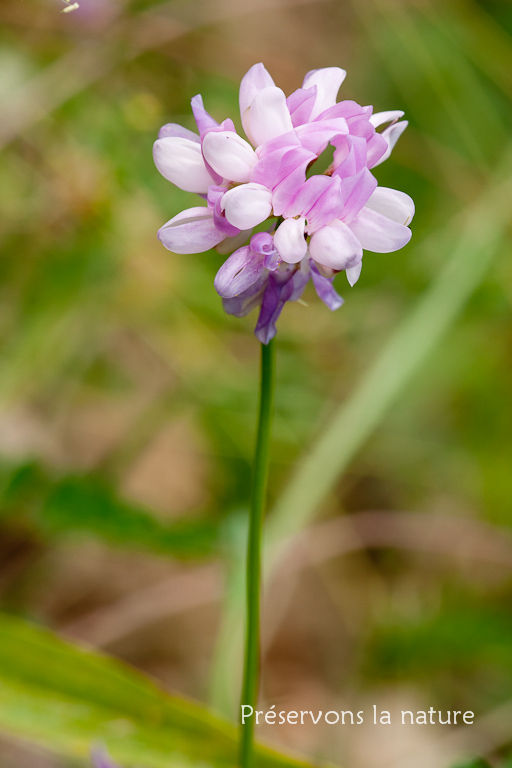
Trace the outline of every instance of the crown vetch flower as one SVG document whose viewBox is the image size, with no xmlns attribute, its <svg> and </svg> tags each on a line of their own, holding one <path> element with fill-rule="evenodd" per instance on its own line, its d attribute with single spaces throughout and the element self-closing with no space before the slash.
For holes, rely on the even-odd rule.
<svg viewBox="0 0 512 768">
<path fill-rule="evenodd" d="M 286 302 L 298 300 L 310 279 L 319 297 L 332 311 L 344 303 L 333 287 L 333 276 L 344 270 L 351 286 L 360 278 L 364 250 L 386 254 L 404 247 L 412 236 L 408 226 L 414 214 L 414 202 L 403 192 L 379 186 L 371 170 L 386 160 L 407 124 L 400 110 L 373 113 L 373 107 L 346 100 L 336 103 L 337 93 L 347 73 L 336 66 L 308 72 L 301 87 L 287 98 L 261 63 L 253 66 L 241 81 L 239 102 L 242 125 L 248 141 L 238 134 L 230 118 L 219 124 L 205 111 L 201 96 L 191 99 L 198 134 L 175 124 L 164 125 L 154 146 L 154 162 L 163 176 L 181 189 L 201 194 L 206 204 L 179 212 L 158 231 L 159 240 L 171 251 L 181 254 L 203 252 L 214 247 L 229 257 L 218 272 L 214 283 L 227 313 L 242 317 L 259 305 L 260 309 L 255 334 L 265 344 L 276 334 L 276 322 Z M 315 162 L 330 144 L 333 162 L 325 172 L 313 176 Z M 265 230 L 253 234 L 256 226 Z"/>
</svg>

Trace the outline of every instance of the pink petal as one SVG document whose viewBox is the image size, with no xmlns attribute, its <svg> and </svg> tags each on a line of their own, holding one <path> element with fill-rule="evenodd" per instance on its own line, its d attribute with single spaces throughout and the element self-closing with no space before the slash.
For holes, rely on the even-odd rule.
<svg viewBox="0 0 512 768">
<path fill-rule="evenodd" d="M 306 169 L 309 164 L 316 156 L 307 150 L 300 148 L 293 148 L 282 159 L 279 170 L 279 178 L 281 179 L 274 188 L 273 192 L 272 203 L 275 215 L 279 216 L 283 215 L 284 211 L 292 204 L 297 192 L 306 179 Z"/>
<path fill-rule="evenodd" d="M 272 86 L 260 90 L 251 102 L 248 115 L 250 137 L 254 145 L 260 145 L 292 130 L 293 127 L 288 109 L 284 92 L 279 88 Z"/>
<path fill-rule="evenodd" d="M 308 218 L 309 212 L 325 191 L 331 187 L 332 181 L 330 177 L 323 175 L 313 175 L 302 184 L 298 189 L 291 202 L 286 208 L 283 215 L 287 217 L 293 217 L 299 215 Z"/>
<path fill-rule="evenodd" d="M 252 167 L 257 161 L 256 155 L 249 143 L 235 133 L 228 131 L 222 132 L 210 132 L 205 136 L 202 144 L 204 157 L 210 166 L 223 178 L 238 182 L 248 182 Z"/>
<path fill-rule="evenodd" d="M 348 121 L 353 118 L 361 117 L 365 117 L 369 118 L 369 114 L 371 114 L 371 107 L 363 107 L 354 101 L 348 100 L 344 100 L 331 107 L 323 113 L 319 119 L 321 120 L 332 119 L 342 117 Z"/>
<path fill-rule="evenodd" d="M 414 202 L 410 196 L 403 192 L 385 187 L 377 187 L 367 202 L 365 206 L 383 215 L 395 222 L 402 224 L 406 226 L 412 221 L 415 211 L 415 207 Z"/>
<path fill-rule="evenodd" d="M 349 226 L 356 236 L 364 249 L 379 253 L 386 253 L 398 250 L 408 243 L 412 234 L 409 228 L 396 222 L 389 218 L 368 208 L 364 208 Z"/>
<path fill-rule="evenodd" d="M 346 120 L 343 118 L 336 118 L 334 119 L 311 122 L 296 128 L 296 132 L 303 146 L 318 155 L 322 153 L 333 138 L 341 134 L 348 134 L 349 130 Z"/>
<path fill-rule="evenodd" d="M 272 208 L 272 193 L 265 186 L 254 183 L 248 183 L 236 187 L 226 192 L 222 199 L 222 207 L 225 211 L 226 218 L 232 225 L 242 230 L 249 229 L 266 220 L 270 215 Z"/>
<path fill-rule="evenodd" d="M 344 203 L 342 195 L 342 181 L 337 177 L 328 178 L 329 183 L 321 193 L 311 208 L 306 215 L 308 223 L 307 232 L 312 233 L 335 220 L 341 218 L 344 211 Z"/>
<path fill-rule="evenodd" d="M 342 180 L 342 193 L 344 197 L 343 220 L 348 224 L 355 217 L 367 202 L 377 186 L 377 180 L 367 168 L 363 168 L 356 176 Z"/>
<path fill-rule="evenodd" d="M 311 119 L 311 114 L 316 98 L 317 92 L 316 85 L 308 89 L 298 89 L 287 98 L 287 104 L 294 128 L 307 122 Z"/>
<path fill-rule="evenodd" d="M 158 232 L 158 238 L 166 248 L 178 254 L 187 254 L 204 252 L 215 246 L 223 240 L 225 236 L 215 228 L 212 211 L 206 207 L 195 207 L 183 211 L 174 217 L 161 227 Z"/>
<path fill-rule="evenodd" d="M 376 132 L 367 143 L 367 164 L 368 168 L 372 168 L 379 164 L 379 160 L 382 163 L 382 159 L 388 149 L 388 145 L 386 139 L 381 134 Z"/>
<path fill-rule="evenodd" d="M 304 236 L 305 219 L 302 217 L 298 219 L 286 219 L 277 229 L 274 235 L 274 243 L 281 257 L 284 261 L 292 264 L 301 261 L 306 255 L 308 246 Z"/>
<path fill-rule="evenodd" d="M 263 154 L 251 171 L 250 181 L 262 184 L 271 189 L 277 184 L 277 179 L 282 160 L 287 153 L 290 152 L 290 146 L 284 146 L 273 151 L 267 154 Z"/>
<path fill-rule="evenodd" d="M 251 181 L 257 183 L 263 184 L 269 188 L 275 187 L 280 170 L 281 162 L 286 154 L 292 149 L 298 148 L 302 149 L 301 144 L 295 132 L 291 131 L 268 142 L 264 145 L 257 148 L 256 153 L 258 160 L 251 173 Z"/>
<path fill-rule="evenodd" d="M 186 138 L 176 137 L 167 137 L 155 141 L 153 148 L 153 156 L 156 167 L 164 177 L 184 191 L 205 194 L 213 180 L 206 167 L 202 156 L 200 144 Z"/>
<path fill-rule="evenodd" d="M 364 138 L 348 135 L 350 136 L 337 136 L 333 138 L 332 143 L 336 148 L 334 155 L 334 164 L 335 170 L 333 175 L 337 175 L 341 178 L 351 177 L 357 174 L 366 166 L 367 156 L 367 144 Z"/>
<path fill-rule="evenodd" d="M 338 92 L 340 87 L 346 76 L 346 71 L 337 67 L 329 67 L 311 71 L 306 75 L 302 87 L 306 89 L 316 85 L 317 89 L 317 95 L 310 119 L 313 119 L 329 108 L 335 105 Z"/>
<path fill-rule="evenodd" d="M 380 159 L 374 165 L 374 167 L 385 161 L 390 155 L 395 145 L 402 134 L 408 126 L 408 121 L 403 120 L 388 127 L 380 135 L 387 141 L 387 149 Z"/>
<path fill-rule="evenodd" d="M 358 239 L 347 225 L 341 222 L 336 223 L 323 227 L 312 235 L 310 241 L 310 254 L 314 261 L 326 267 L 339 271 L 355 266 L 362 257 L 362 248 Z"/>
</svg>

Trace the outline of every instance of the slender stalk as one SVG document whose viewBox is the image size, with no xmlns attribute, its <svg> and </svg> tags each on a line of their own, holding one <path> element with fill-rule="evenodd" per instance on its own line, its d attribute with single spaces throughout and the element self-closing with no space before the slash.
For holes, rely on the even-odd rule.
<svg viewBox="0 0 512 768">
<path fill-rule="evenodd" d="M 259 684 L 260 658 L 260 586 L 262 525 L 266 498 L 272 416 L 273 411 L 275 361 L 274 342 L 270 341 L 267 345 L 261 344 L 261 364 L 258 427 L 253 472 L 247 555 L 246 600 L 246 631 L 244 672 L 241 705 L 249 705 L 256 711 Z M 241 725 L 240 758 L 241 768 L 253 768 L 254 728 L 255 716 L 247 718 L 245 723 Z"/>
</svg>

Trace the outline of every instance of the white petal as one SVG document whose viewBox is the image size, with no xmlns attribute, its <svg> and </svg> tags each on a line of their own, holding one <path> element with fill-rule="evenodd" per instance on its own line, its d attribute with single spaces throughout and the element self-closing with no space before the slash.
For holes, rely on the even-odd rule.
<svg viewBox="0 0 512 768">
<path fill-rule="evenodd" d="M 198 134 L 178 124 L 168 123 L 163 126 L 159 131 L 158 138 L 177 137 L 186 138 L 196 143 L 200 143 L 200 138 Z"/>
<path fill-rule="evenodd" d="M 414 202 L 410 196 L 403 192 L 385 187 L 377 187 L 367 202 L 365 206 L 385 216 L 394 221 L 407 226 L 412 221 L 415 211 L 415 207 Z"/>
<path fill-rule="evenodd" d="M 213 181 L 207 170 L 202 156 L 200 143 L 182 137 L 167 137 L 156 140 L 153 147 L 153 156 L 156 167 L 163 176 L 184 191 L 205 194 Z"/>
<path fill-rule="evenodd" d="M 315 102 L 310 118 L 312 120 L 327 109 L 335 105 L 338 91 L 346 76 L 346 71 L 338 67 L 329 67 L 311 71 L 307 74 L 302 85 L 304 89 L 309 88 L 313 86 L 317 86 L 317 94 Z"/>
<path fill-rule="evenodd" d="M 221 204 L 227 219 L 232 225 L 242 230 L 250 229 L 268 218 L 272 209 L 272 194 L 265 186 L 254 183 L 249 183 L 234 188 L 225 193 L 222 199 Z"/>
<path fill-rule="evenodd" d="M 250 172 L 257 159 L 256 155 L 249 143 L 232 131 L 224 131 L 222 132 L 210 132 L 204 137 L 203 144 L 204 157 L 211 167 L 223 178 L 238 182 L 248 182 Z"/>
<path fill-rule="evenodd" d="M 240 114 L 242 119 L 246 110 L 250 107 L 251 103 L 258 92 L 265 88 L 270 87 L 275 85 L 272 78 L 262 63 L 258 63 L 251 67 L 241 81 L 239 95 Z"/>
<path fill-rule="evenodd" d="M 357 237 L 364 249 L 379 253 L 386 253 L 398 250 L 408 243 L 412 234 L 409 228 L 375 211 L 365 207 L 358 215 L 350 225 L 350 228 Z"/>
<path fill-rule="evenodd" d="M 346 276 L 349 284 L 353 287 L 358 280 L 360 276 L 362 269 L 362 260 L 354 266 L 346 269 Z"/>
<path fill-rule="evenodd" d="M 408 126 L 408 121 L 403 120 L 390 126 L 383 131 L 382 130 L 381 136 L 386 140 L 388 147 L 384 155 L 371 167 L 376 167 L 385 161 L 390 155 L 395 145 L 402 134 Z"/>
<path fill-rule="evenodd" d="M 188 209 L 181 212 L 163 225 L 158 232 L 158 238 L 166 248 L 178 254 L 187 254 L 203 252 L 215 246 L 224 239 L 225 235 L 216 229 L 213 218 L 213 211 L 205 206 Z"/>
<path fill-rule="evenodd" d="M 305 218 L 302 217 L 298 219 L 291 218 L 283 221 L 274 234 L 274 243 L 281 257 L 285 262 L 292 263 L 296 263 L 302 260 L 306 255 L 308 246 L 304 236 Z"/>
<path fill-rule="evenodd" d="M 257 93 L 251 103 L 248 115 L 250 138 L 257 147 L 269 140 L 293 130 L 293 127 L 284 92 L 279 88 L 272 86 L 263 89 Z"/>
<path fill-rule="evenodd" d="M 384 124 L 389 122 L 393 122 L 399 119 L 404 116 L 404 112 L 400 110 L 389 110 L 376 113 L 370 116 L 369 120 L 372 125 L 376 128 Z"/>
<path fill-rule="evenodd" d="M 309 246 L 311 257 L 320 264 L 338 271 L 347 269 L 356 265 L 362 259 L 362 248 L 358 239 L 347 225 L 340 221 L 322 228 L 312 235 Z"/>
</svg>

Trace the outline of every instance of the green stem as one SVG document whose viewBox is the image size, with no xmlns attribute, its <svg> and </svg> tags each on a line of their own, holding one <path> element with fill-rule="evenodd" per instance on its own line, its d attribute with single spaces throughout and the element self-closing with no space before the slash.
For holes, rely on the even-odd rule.
<svg viewBox="0 0 512 768">
<path fill-rule="evenodd" d="M 261 344 L 261 364 L 258 426 L 253 473 L 247 556 L 247 580 L 246 584 L 247 606 L 244 674 L 242 692 L 241 705 L 249 705 L 256 711 L 259 683 L 260 653 L 260 592 L 261 550 L 262 527 L 267 489 L 271 425 L 273 409 L 275 360 L 274 342 L 270 341 L 267 345 Z M 240 761 L 241 768 L 253 768 L 254 730 L 255 714 L 241 724 Z"/>
</svg>

